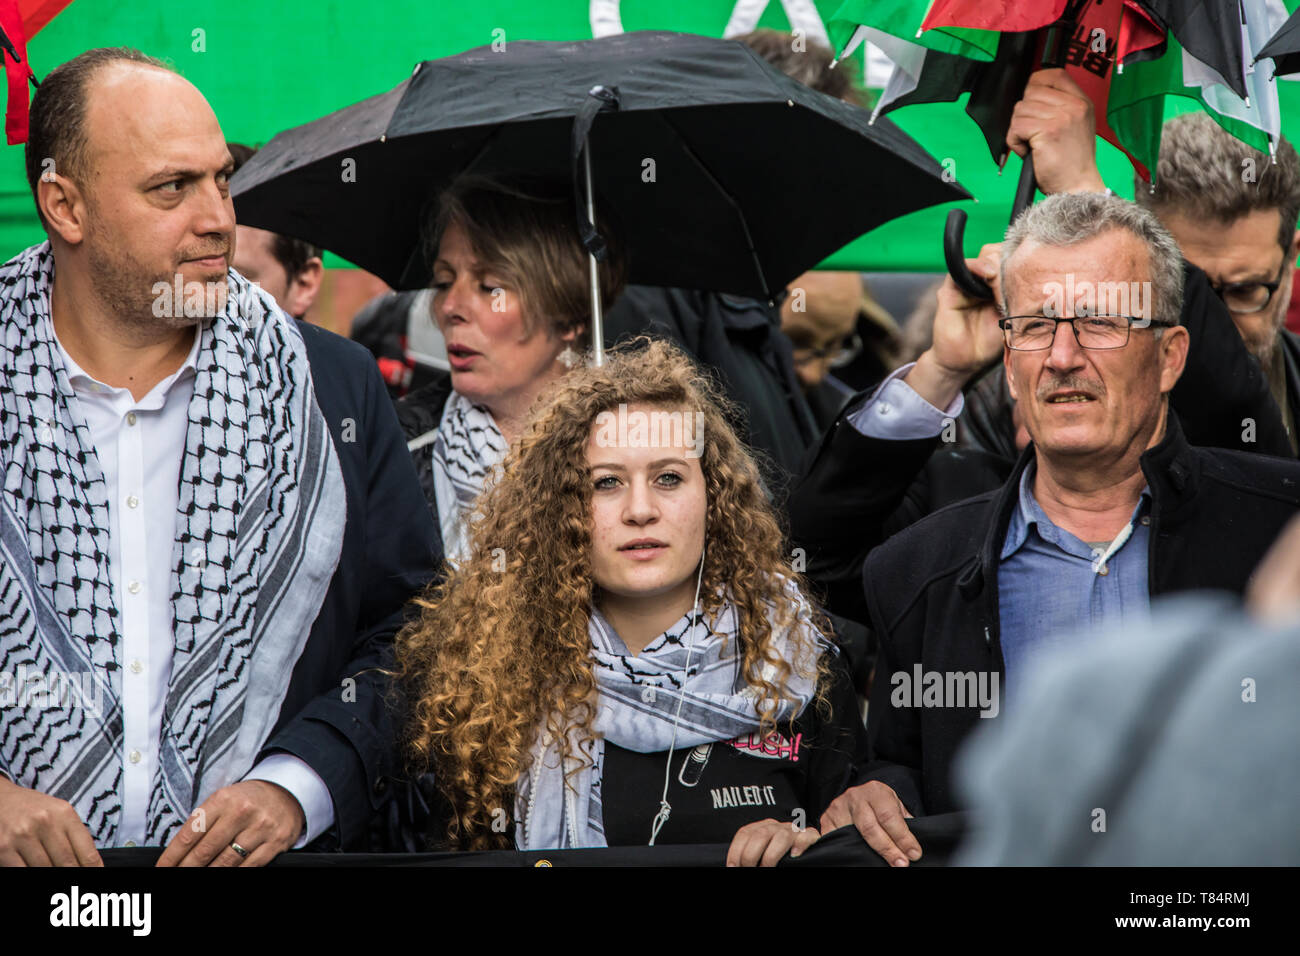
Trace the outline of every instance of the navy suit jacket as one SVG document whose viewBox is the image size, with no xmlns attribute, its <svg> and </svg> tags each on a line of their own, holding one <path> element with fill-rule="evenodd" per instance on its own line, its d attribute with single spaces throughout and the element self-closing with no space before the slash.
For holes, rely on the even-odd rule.
<svg viewBox="0 0 1300 956">
<path fill-rule="evenodd" d="M 278 720 L 258 759 L 278 751 L 295 755 L 311 767 L 329 787 L 336 823 L 310 845 L 315 849 L 366 850 L 371 823 L 390 796 L 388 784 L 398 765 L 396 709 L 391 705 L 390 680 L 380 670 L 392 667 L 392 641 L 411 598 L 429 582 L 442 560 L 441 545 L 392 404 L 372 356 L 364 347 L 311 324 L 297 323 L 306 343 L 316 396 L 332 436 L 346 488 L 347 517 L 339 563 L 303 651 L 294 668 Z"/>
</svg>

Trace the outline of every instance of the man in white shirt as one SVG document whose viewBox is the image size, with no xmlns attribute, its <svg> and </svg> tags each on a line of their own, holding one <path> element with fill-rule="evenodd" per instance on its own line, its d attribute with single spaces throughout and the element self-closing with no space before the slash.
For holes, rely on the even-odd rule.
<svg viewBox="0 0 1300 956">
<path fill-rule="evenodd" d="M 167 845 L 159 865 L 258 865 L 324 835 L 326 845 L 362 847 L 393 763 L 382 684 L 377 676 L 406 599 L 429 578 L 436 545 L 413 470 L 377 374 L 363 349 L 293 321 L 231 268 L 235 223 L 228 185 L 233 164 L 215 115 L 197 89 L 161 64 L 133 51 L 96 49 L 51 72 L 33 100 L 27 172 L 49 240 L 0 267 L 0 687 L 18 706 L 0 708 L 0 864 L 98 864 L 97 846 Z"/>
</svg>

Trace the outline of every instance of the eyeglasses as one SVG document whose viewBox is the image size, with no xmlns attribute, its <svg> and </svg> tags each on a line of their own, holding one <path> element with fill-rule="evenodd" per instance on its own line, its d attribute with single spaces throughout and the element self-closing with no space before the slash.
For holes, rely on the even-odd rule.
<svg viewBox="0 0 1300 956">
<path fill-rule="evenodd" d="M 855 332 L 825 347 L 815 347 L 805 344 L 803 339 L 797 335 L 791 335 L 792 358 L 795 365 L 802 365 L 829 358 L 830 367 L 839 368 L 849 364 L 861 354 L 864 344 L 859 334 Z"/>
<path fill-rule="evenodd" d="M 1228 284 L 1209 283 L 1211 288 L 1233 314 L 1246 315 L 1261 311 L 1268 306 L 1279 286 L 1288 264 L 1288 257 L 1284 255 L 1283 261 L 1274 280 L 1270 282 L 1262 282 L 1256 281 Z"/>
<path fill-rule="evenodd" d="M 1010 349 L 1021 351 L 1044 350 L 1050 348 L 1055 338 L 1057 324 L 1063 322 L 1069 323 L 1081 348 L 1098 350 L 1123 348 L 1128 342 L 1131 328 L 1167 327 L 1169 323 L 1157 323 L 1149 319 L 1121 315 L 1097 314 L 1067 318 L 1047 317 L 1040 315 L 1012 316 L 999 320 L 999 325 L 1004 331 L 1006 343 Z"/>
</svg>

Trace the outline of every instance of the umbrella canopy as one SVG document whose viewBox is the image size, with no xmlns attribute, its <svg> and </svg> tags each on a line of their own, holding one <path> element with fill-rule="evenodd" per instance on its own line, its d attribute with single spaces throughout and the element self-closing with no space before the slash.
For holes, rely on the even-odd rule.
<svg viewBox="0 0 1300 956">
<path fill-rule="evenodd" d="M 615 212 L 633 282 L 773 297 L 785 284 L 861 233 L 907 212 L 970 196 L 914 141 L 891 123 L 871 123 L 868 113 L 792 81 L 738 42 L 675 33 L 643 32 L 573 43 L 512 41 L 417 65 L 411 77 L 392 90 L 277 136 L 238 172 L 232 185 L 239 222 L 313 241 L 403 289 L 423 286 L 430 276 L 420 237 L 439 190 L 464 171 L 572 178 L 576 165 L 575 119 L 582 113 L 591 122 L 588 143 L 597 196 Z M 593 108 L 595 86 L 609 92 Z"/>
<path fill-rule="evenodd" d="M 1300 11 L 1293 13 L 1269 40 L 1257 55 L 1256 59 L 1273 58 L 1276 75 L 1288 75 L 1300 73 Z"/>
</svg>

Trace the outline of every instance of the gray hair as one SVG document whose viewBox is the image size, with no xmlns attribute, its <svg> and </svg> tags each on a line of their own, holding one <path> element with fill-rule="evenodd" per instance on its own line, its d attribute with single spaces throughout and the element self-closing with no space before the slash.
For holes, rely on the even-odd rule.
<svg viewBox="0 0 1300 956">
<path fill-rule="evenodd" d="M 1193 219 L 1229 223 L 1252 212 L 1276 209 L 1281 215 L 1278 241 L 1285 252 L 1291 247 L 1300 211 L 1300 157 L 1294 147 L 1283 138 L 1277 145 L 1275 166 L 1269 155 L 1244 144 L 1202 111 L 1173 117 L 1162 126 L 1160 150 L 1153 187 L 1138 179 L 1135 183 L 1135 198 L 1143 207 L 1159 214 L 1166 211 L 1179 213 Z"/>
<path fill-rule="evenodd" d="M 1008 229 L 1001 251 L 1000 269 L 1001 273 L 1002 309 L 1006 315 L 1007 263 L 1027 238 L 1044 245 L 1059 247 L 1075 245 L 1113 229 L 1123 229 L 1141 240 L 1149 255 L 1152 298 L 1151 318 L 1154 325 L 1179 325 L 1181 317 L 1184 276 L 1182 255 L 1173 237 L 1148 210 L 1123 199 L 1103 193 L 1068 193 L 1050 196 L 1025 210 Z"/>
</svg>

